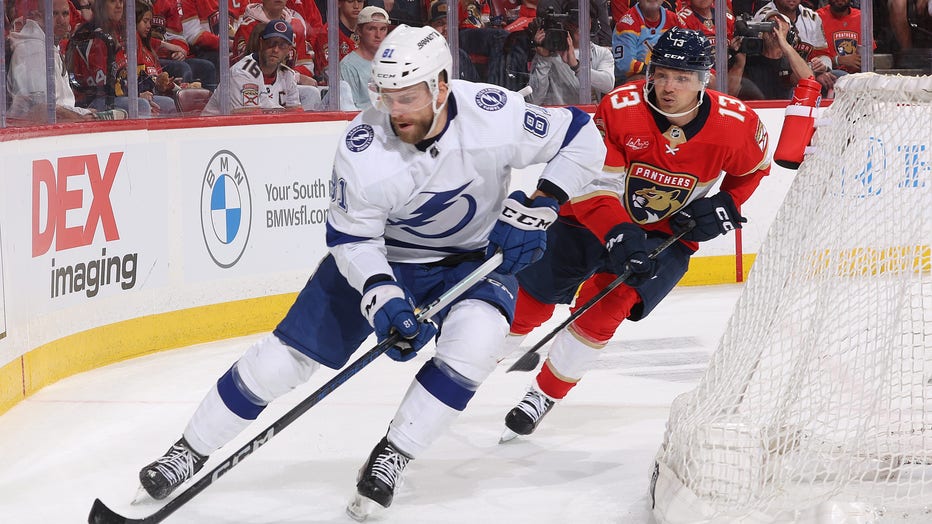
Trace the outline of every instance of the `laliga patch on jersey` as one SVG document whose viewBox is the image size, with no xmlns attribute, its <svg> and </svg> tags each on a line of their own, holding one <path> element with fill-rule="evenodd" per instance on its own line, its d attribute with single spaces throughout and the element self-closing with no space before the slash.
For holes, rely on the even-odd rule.
<svg viewBox="0 0 932 524">
<path fill-rule="evenodd" d="M 347 148 L 353 152 L 360 152 L 368 148 L 374 138 L 374 130 L 369 124 L 360 124 L 352 129 L 348 132 L 345 140 Z"/>
<path fill-rule="evenodd" d="M 625 142 L 625 147 L 632 151 L 639 151 L 647 149 L 650 145 L 650 136 L 628 136 Z"/>
<path fill-rule="evenodd" d="M 629 169 L 625 181 L 625 206 L 629 213 L 636 223 L 641 224 L 653 223 L 673 214 L 683 206 L 698 183 L 698 178 L 690 174 L 670 172 L 645 163 L 634 162 Z"/>
<path fill-rule="evenodd" d="M 478 92 L 475 98 L 477 105 L 481 108 L 487 111 L 497 111 L 501 109 L 506 105 L 507 99 L 506 93 L 500 89 L 494 88 L 486 88 Z"/>
</svg>

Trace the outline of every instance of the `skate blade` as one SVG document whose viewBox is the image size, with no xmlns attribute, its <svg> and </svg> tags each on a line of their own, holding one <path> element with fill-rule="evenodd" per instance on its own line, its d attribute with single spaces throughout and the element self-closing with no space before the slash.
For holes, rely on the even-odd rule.
<svg viewBox="0 0 932 524">
<path fill-rule="evenodd" d="M 148 493 L 145 488 L 140 485 L 135 496 L 129 505 L 136 505 L 149 503 L 155 501 Z"/>
<path fill-rule="evenodd" d="M 353 500 L 346 506 L 346 513 L 354 520 L 358 522 L 363 522 L 370 516 L 378 511 L 382 506 L 372 500 L 357 493 L 355 494 Z"/>
<path fill-rule="evenodd" d="M 506 428 L 500 437 L 499 444 L 503 444 L 512 440 L 519 436 L 518 434 Z"/>
</svg>

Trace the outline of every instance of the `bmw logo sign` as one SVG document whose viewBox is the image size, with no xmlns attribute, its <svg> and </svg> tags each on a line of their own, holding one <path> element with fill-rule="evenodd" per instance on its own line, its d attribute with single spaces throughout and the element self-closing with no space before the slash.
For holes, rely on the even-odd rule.
<svg viewBox="0 0 932 524">
<path fill-rule="evenodd" d="M 204 175 L 201 191 L 201 227 L 207 249 L 213 261 L 222 268 L 229 268 L 236 264 L 244 252 L 250 233 L 252 209 L 250 189 L 244 168 L 236 156 L 229 151 L 223 150 L 218 152 L 211 158 Z"/>
</svg>

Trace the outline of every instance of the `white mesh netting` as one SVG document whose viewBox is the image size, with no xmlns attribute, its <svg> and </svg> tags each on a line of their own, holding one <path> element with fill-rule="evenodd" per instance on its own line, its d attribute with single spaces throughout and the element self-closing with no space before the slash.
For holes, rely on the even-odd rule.
<svg viewBox="0 0 932 524">
<path fill-rule="evenodd" d="M 896 522 L 901 520 L 932 523 L 932 244 L 932 77 L 892 77 L 867 74 L 845 76 L 836 86 L 836 99 L 822 114 L 829 123 L 817 129 L 813 152 L 806 157 L 759 253 L 722 340 L 697 388 L 674 401 L 655 473 L 655 516 L 662 522 Z"/>
</svg>

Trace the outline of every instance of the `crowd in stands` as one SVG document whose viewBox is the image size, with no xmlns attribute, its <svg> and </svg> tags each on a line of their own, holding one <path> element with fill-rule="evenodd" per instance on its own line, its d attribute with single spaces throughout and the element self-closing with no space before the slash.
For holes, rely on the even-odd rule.
<svg viewBox="0 0 932 524">
<path fill-rule="evenodd" d="M 220 28 L 219 0 L 137 0 L 133 1 L 135 26 L 128 29 L 125 0 L 8 0 L 3 3 L 7 120 L 31 122 L 163 117 L 184 114 L 287 110 L 329 110 L 329 57 L 339 59 L 340 110 L 358 110 L 368 107 L 369 64 L 380 42 L 397 24 L 431 25 L 447 38 L 456 35 L 459 52 L 457 68 L 460 79 L 493 83 L 514 90 L 531 86 L 530 100 L 543 106 L 580 103 L 580 67 L 587 63 L 592 103 L 616 86 L 642 77 L 651 46 L 664 32 L 675 26 L 701 31 L 712 39 L 727 37 L 728 58 L 726 76 L 727 92 L 743 99 L 787 99 L 799 78 L 813 76 L 823 87 L 823 95 L 831 98 L 834 83 L 840 76 L 861 71 L 861 20 L 858 0 L 726 0 L 725 31 L 716 31 L 715 0 L 456 0 L 457 31 L 448 29 L 448 0 L 336 0 L 338 53 L 328 52 L 327 0 L 262 0 L 252 3 L 228 0 L 228 27 Z M 919 48 L 928 60 L 932 31 L 932 4 L 927 0 L 879 0 L 873 3 L 874 48 L 877 53 L 908 53 Z M 582 59 L 579 8 L 588 4 L 588 57 Z M 230 108 L 225 110 L 216 92 L 221 77 L 229 77 Z M 53 47 L 53 66 L 43 69 L 49 41 Z M 47 86 L 55 87 L 54 108 L 48 106 Z M 135 75 L 128 71 L 130 53 L 135 54 Z M 52 38 L 46 36 L 46 21 L 51 19 Z M 229 75 L 220 75 L 222 67 L 229 67 Z M 185 100 L 201 101 L 188 108 Z M 230 55 L 221 60 L 222 48 Z"/>
</svg>

